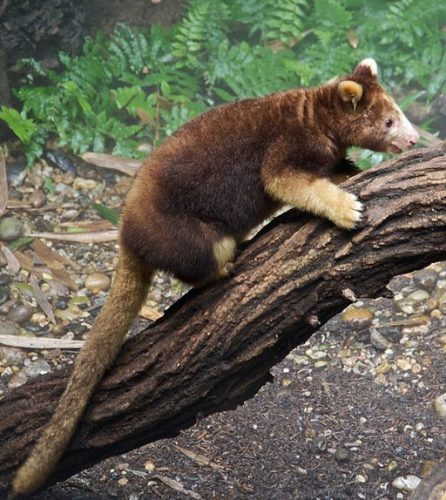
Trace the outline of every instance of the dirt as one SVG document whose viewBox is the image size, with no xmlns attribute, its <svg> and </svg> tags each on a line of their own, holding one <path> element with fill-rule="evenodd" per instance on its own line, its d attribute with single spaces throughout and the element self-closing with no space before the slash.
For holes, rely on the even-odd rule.
<svg viewBox="0 0 446 500">
<path fill-rule="evenodd" d="M 274 368 L 274 383 L 267 385 L 252 399 L 234 411 L 215 415 L 200 421 L 176 438 L 157 442 L 122 456 L 110 459 L 49 490 L 38 499 L 102 499 L 203 498 L 304 499 L 407 498 L 407 492 L 398 490 L 391 485 L 395 478 L 411 474 L 423 478 L 444 455 L 446 447 L 446 428 L 434 411 L 433 399 L 444 391 L 444 375 L 446 368 L 444 329 L 441 321 L 430 325 L 413 326 L 396 308 L 393 300 L 364 301 L 360 309 L 372 311 L 387 323 L 408 321 L 409 341 L 416 342 L 414 356 L 407 344 L 394 343 L 385 383 L 377 376 L 376 367 L 383 365 L 378 358 L 384 354 L 369 343 L 371 326 L 347 327 L 341 315 L 333 319 L 304 345 L 292 352 L 285 361 Z M 326 352 L 327 365 L 316 368 L 314 362 L 302 363 L 316 352 Z M 398 364 L 406 368 L 402 360 L 411 360 L 413 368 L 420 360 L 421 371 L 399 369 Z"/>
</svg>

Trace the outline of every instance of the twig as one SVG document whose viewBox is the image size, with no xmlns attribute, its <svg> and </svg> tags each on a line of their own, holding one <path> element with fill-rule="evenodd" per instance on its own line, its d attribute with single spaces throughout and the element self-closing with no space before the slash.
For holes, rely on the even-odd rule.
<svg viewBox="0 0 446 500">
<path fill-rule="evenodd" d="M 78 243 L 98 243 L 103 242 L 114 241 L 118 239 L 118 230 L 109 230 L 107 231 L 103 231 L 80 233 L 52 233 L 48 232 L 30 233 L 28 236 L 36 238 L 40 238 L 52 240 L 66 241 Z"/>
<path fill-rule="evenodd" d="M 64 339 L 37 337 L 28 337 L 12 335 L 0 335 L 0 344 L 7 345 L 6 346 L 36 349 L 50 349 L 54 348 L 63 349 L 81 349 L 85 341 L 80 341 Z"/>
</svg>

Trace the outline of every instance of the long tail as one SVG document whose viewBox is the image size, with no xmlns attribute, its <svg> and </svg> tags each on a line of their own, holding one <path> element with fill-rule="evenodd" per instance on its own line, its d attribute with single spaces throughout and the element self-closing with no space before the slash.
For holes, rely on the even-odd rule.
<svg viewBox="0 0 446 500">
<path fill-rule="evenodd" d="M 119 265 L 117 275 L 109 296 L 95 322 L 84 346 L 77 358 L 67 386 L 49 423 L 25 462 L 18 470 L 12 483 L 12 492 L 14 496 L 27 495 L 42 487 L 63 454 L 73 435 L 80 419 L 95 388 L 119 352 L 128 329 L 136 316 L 146 296 L 153 272 L 148 269 L 121 245 Z"/>
</svg>

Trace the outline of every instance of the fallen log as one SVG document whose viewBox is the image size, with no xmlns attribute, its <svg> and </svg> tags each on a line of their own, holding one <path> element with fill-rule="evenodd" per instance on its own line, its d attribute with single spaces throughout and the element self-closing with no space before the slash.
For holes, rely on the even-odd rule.
<svg viewBox="0 0 446 500">
<path fill-rule="evenodd" d="M 219 411 L 232 409 L 255 394 L 271 377 L 269 370 L 297 345 L 302 343 L 324 323 L 358 297 L 375 297 L 382 294 L 386 285 L 393 276 L 420 268 L 446 257 L 446 143 L 433 148 L 415 150 L 361 174 L 344 184 L 366 204 L 366 221 L 362 228 L 353 232 L 341 231 L 324 220 L 290 211 L 277 218 L 243 248 L 235 264 L 235 275 L 201 290 L 193 290 L 168 310 L 162 318 L 127 343 L 117 361 L 96 392 L 73 440 L 48 485 L 64 479 L 109 456 L 119 454 L 161 438 L 171 437 L 195 422 L 197 418 Z M 10 392 L 0 403 L 0 487 L 6 488 L 14 471 L 49 418 L 66 383 L 67 375 L 50 374 Z"/>
</svg>

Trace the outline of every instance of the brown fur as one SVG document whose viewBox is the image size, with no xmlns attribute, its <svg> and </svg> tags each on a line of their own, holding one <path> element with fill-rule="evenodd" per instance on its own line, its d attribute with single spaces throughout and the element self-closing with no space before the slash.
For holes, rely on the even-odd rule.
<svg viewBox="0 0 446 500">
<path fill-rule="evenodd" d="M 329 178 L 351 171 L 345 160 L 346 150 L 351 145 L 381 150 L 386 148 L 384 116 L 391 111 L 391 103 L 368 66 L 359 66 L 352 75 L 317 88 L 292 90 L 261 98 L 247 100 L 218 107 L 192 120 L 181 128 L 153 153 L 140 170 L 127 198 L 122 218 L 120 268 L 109 298 L 78 357 L 66 390 L 47 429 L 14 479 L 13 491 L 18 494 L 29 493 L 41 487 L 64 451 L 96 385 L 117 354 L 131 321 L 136 315 L 146 293 L 152 269 L 166 270 L 187 283 L 204 283 L 227 274 L 227 263 L 233 259 L 236 241 L 283 204 L 289 204 L 329 219 L 341 227 L 352 228 L 359 219 L 361 206 L 355 197 L 335 185 Z M 353 83 L 339 86 L 340 81 Z"/>
</svg>

